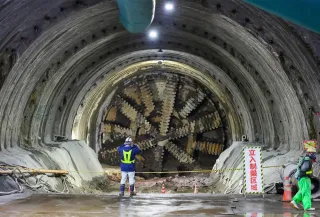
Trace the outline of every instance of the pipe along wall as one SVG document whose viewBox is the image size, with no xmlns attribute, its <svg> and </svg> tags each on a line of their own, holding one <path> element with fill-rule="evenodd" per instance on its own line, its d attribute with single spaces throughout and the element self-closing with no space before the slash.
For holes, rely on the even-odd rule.
<svg viewBox="0 0 320 217">
<path fill-rule="evenodd" d="M 269 0 L 265 1 L 257 0 L 244 0 L 244 2 L 248 3 L 275 15 L 279 16 L 284 19 L 292 22 L 314 31 L 320 33 L 320 23 L 318 22 L 320 19 L 320 0 Z M 156 0 L 117 0 L 118 5 L 120 13 L 120 20 L 123 25 L 129 32 L 134 33 L 140 33 L 144 31 L 149 27 L 153 20 L 155 12 Z"/>
<path fill-rule="evenodd" d="M 263 1 L 259 0 L 244 0 L 244 2 L 251 4 L 270 13 L 277 15 L 284 19 L 292 22 L 309 29 L 316 32 L 320 33 L 320 2 L 319 0 L 267 0 Z"/>
<path fill-rule="evenodd" d="M 120 16 L 120 21 L 127 30 L 132 33 L 139 33 L 143 32 L 149 27 L 152 22 L 154 18 L 155 10 L 155 0 L 117 0 L 118 8 L 119 6 Z"/>
</svg>

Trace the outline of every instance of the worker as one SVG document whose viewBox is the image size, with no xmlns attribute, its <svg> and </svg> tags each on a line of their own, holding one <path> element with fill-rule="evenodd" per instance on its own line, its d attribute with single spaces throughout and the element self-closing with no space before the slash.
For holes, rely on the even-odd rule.
<svg viewBox="0 0 320 217">
<path fill-rule="evenodd" d="M 135 194 L 134 189 L 135 179 L 135 159 L 136 155 L 140 153 L 141 151 L 138 145 L 134 144 L 133 145 L 132 138 L 128 137 L 126 139 L 124 144 L 118 147 L 118 151 L 120 155 L 121 159 L 120 168 L 121 168 L 122 178 L 120 184 L 120 194 L 118 195 L 123 196 L 124 194 L 125 188 L 125 184 L 127 179 L 127 175 L 129 177 L 130 191 L 130 196 L 134 196 Z"/>
<path fill-rule="evenodd" d="M 299 190 L 291 202 L 292 206 L 297 209 L 299 209 L 298 203 L 299 204 L 302 202 L 303 207 L 305 211 L 311 211 L 316 209 L 311 207 L 311 181 L 310 177 L 312 176 L 312 165 L 316 160 L 316 149 L 313 147 L 309 147 L 305 156 L 301 157 L 298 164 L 296 174 L 295 172 L 295 177 L 298 181 L 298 184 Z"/>
</svg>

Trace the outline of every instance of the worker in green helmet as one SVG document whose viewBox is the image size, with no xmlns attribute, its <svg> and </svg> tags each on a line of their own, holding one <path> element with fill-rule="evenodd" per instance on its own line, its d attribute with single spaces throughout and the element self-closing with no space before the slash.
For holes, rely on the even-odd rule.
<svg viewBox="0 0 320 217">
<path fill-rule="evenodd" d="M 297 171 L 294 177 L 298 180 L 298 184 L 299 190 L 291 202 L 292 206 L 297 209 L 299 209 L 298 203 L 299 205 L 302 201 L 303 209 L 306 211 L 311 211 L 316 209 L 312 208 L 311 195 L 311 181 L 310 177 L 312 176 L 312 165 L 316 160 L 316 149 L 313 147 L 309 147 L 305 156 L 301 157 L 298 164 Z"/>
</svg>

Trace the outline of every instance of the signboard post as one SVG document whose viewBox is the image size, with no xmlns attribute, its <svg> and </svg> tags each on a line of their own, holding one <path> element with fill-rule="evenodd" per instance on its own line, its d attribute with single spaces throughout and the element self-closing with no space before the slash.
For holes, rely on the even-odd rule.
<svg viewBox="0 0 320 217">
<path fill-rule="evenodd" d="M 261 154 L 261 147 L 244 147 L 243 150 L 243 162 L 244 164 L 243 169 L 244 179 L 243 183 L 244 185 L 244 194 L 263 194 L 263 198 L 264 196 L 264 189 L 263 172 L 261 162 L 262 159 Z"/>
</svg>

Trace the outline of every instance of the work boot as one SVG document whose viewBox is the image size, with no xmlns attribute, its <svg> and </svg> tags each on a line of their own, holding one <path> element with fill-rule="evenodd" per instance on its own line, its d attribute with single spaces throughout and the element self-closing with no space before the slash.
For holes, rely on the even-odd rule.
<svg viewBox="0 0 320 217">
<path fill-rule="evenodd" d="M 292 201 L 290 202 L 293 207 L 297 209 L 299 209 L 299 208 L 296 202 L 294 201 Z"/>
<path fill-rule="evenodd" d="M 125 186 L 126 185 L 122 184 L 120 186 L 120 191 L 119 195 L 120 197 L 124 196 Z"/>
<path fill-rule="evenodd" d="M 130 185 L 130 196 L 135 196 L 136 194 L 134 191 L 134 185 Z"/>
<path fill-rule="evenodd" d="M 312 207 L 306 210 L 304 211 L 315 211 L 315 208 Z"/>
</svg>

